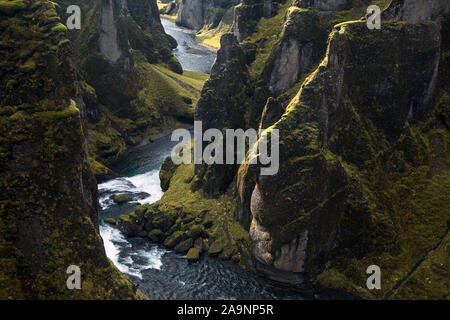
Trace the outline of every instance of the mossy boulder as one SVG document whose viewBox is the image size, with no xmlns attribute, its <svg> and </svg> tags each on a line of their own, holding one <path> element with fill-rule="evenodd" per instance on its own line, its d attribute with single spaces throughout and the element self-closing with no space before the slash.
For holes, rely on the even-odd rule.
<svg viewBox="0 0 450 320">
<path fill-rule="evenodd" d="M 194 243 L 194 247 L 198 249 L 201 253 L 204 249 L 204 242 L 203 238 L 198 238 L 196 239 L 195 239 Z"/>
<path fill-rule="evenodd" d="M 230 260 L 234 253 L 234 249 L 235 250 L 229 243 L 229 245 L 225 245 L 222 251 L 220 252 L 219 257 L 220 259 L 225 260 Z"/>
<path fill-rule="evenodd" d="M 219 239 L 217 240 L 216 240 L 209 246 L 208 253 L 209 256 L 216 256 L 220 254 L 224 249 L 226 244 L 224 240 L 223 239 Z"/>
<path fill-rule="evenodd" d="M 165 246 L 171 249 L 175 248 L 179 243 L 187 239 L 188 238 L 185 232 L 181 231 L 176 231 L 164 241 L 164 246 Z"/>
<path fill-rule="evenodd" d="M 130 196 L 125 194 L 121 194 L 113 197 L 113 201 L 118 204 L 122 204 L 131 201 L 131 197 L 128 197 Z"/>
<path fill-rule="evenodd" d="M 205 231 L 203 226 L 202 225 L 198 225 L 194 224 L 187 232 L 187 235 L 195 240 L 196 239 L 202 236 L 203 236 Z"/>
<path fill-rule="evenodd" d="M 125 215 L 121 215 L 118 222 L 118 225 L 121 232 L 130 237 L 138 235 L 139 233 L 143 231 L 143 226 L 138 219 L 137 215 L 133 214 Z"/>
<path fill-rule="evenodd" d="M 154 229 L 147 234 L 148 238 L 149 238 L 154 242 L 159 243 L 163 242 L 165 238 L 165 234 L 160 230 L 158 229 Z"/>
<path fill-rule="evenodd" d="M 106 218 L 105 217 L 104 222 L 108 224 L 114 225 L 116 224 L 116 220 L 113 218 Z"/>
<path fill-rule="evenodd" d="M 167 212 L 162 212 L 158 215 L 152 219 L 152 223 L 153 227 L 162 230 L 163 232 L 167 232 L 174 224 L 178 215 L 175 212 L 171 211 Z"/>
<path fill-rule="evenodd" d="M 192 238 L 188 238 L 188 239 L 182 241 L 175 246 L 174 251 L 178 253 L 185 253 L 190 249 L 191 249 L 194 243 L 193 239 Z"/>
<path fill-rule="evenodd" d="M 189 249 L 188 253 L 187 251 L 186 259 L 191 262 L 199 260 L 201 251 L 197 248 L 194 247 L 194 248 Z"/>
</svg>

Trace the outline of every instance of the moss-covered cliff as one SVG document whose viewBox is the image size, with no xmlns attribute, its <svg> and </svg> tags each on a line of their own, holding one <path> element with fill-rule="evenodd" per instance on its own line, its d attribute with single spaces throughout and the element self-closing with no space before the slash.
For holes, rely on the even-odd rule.
<svg viewBox="0 0 450 320">
<path fill-rule="evenodd" d="M 82 13 L 82 29 L 69 31 L 69 37 L 73 43 L 74 53 L 74 64 L 81 80 L 82 94 L 87 106 L 88 128 L 90 133 L 89 148 L 91 164 L 98 179 L 103 180 L 115 175 L 110 169 L 116 161 L 124 156 L 129 148 L 148 142 L 150 136 L 175 127 L 179 121 L 192 121 L 194 106 L 200 95 L 200 90 L 196 84 L 203 76 L 192 73 L 183 73 L 182 67 L 171 52 L 177 45 L 176 41 L 164 32 L 155 0 L 136 1 L 132 0 L 124 1 L 86 1 L 82 0 L 70 1 L 61 0 L 59 12 L 62 17 L 66 17 L 65 8 L 69 5 L 79 5 Z"/>
<path fill-rule="evenodd" d="M 98 230 L 96 182 L 88 162 L 87 145 L 86 111 L 73 66 L 70 43 L 67 39 L 67 29 L 60 21 L 52 1 L 1 1 L 0 6 L 1 57 L 0 144 L 0 220 L 0 299 L 131 299 L 143 297 L 129 279 L 120 273 L 106 256 Z M 70 290 L 66 287 L 67 269 L 71 265 L 78 265 L 81 271 L 81 290 Z"/>
<path fill-rule="evenodd" d="M 331 1 L 279 1 L 275 11 L 265 16 L 261 1 L 243 1 L 235 18 L 235 34 L 239 43 L 226 34 L 215 69 L 229 71 L 210 76 L 196 110 L 196 119 L 205 121 L 204 127 L 216 126 L 220 129 L 240 126 L 280 130 L 280 170 L 275 176 L 260 176 L 254 166 L 246 164 L 229 172 L 218 166 L 202 166 L 190 180 L 191 190 L 203 190 L 203 197 L 228 197 L 231 203 L 223 214 L 234 214 L 248 232 L 252 240 L 253 262 L 247 264 L 267 277 L 299 286 L 322 297 L 403 298 L 445 299 L 449 297 L 448 288 L 449 164 L 448 38 L 448 4 L 444 2 L 425 8 L 422 0 L 400 1 Z M 379 4 L 384 10 L 381 30 L 368 30 L 364 16 L 370 3 Z M 374 263 L 382 269 L 382 290 L 368 290 L 366 268 Z M 226 80 L 235 79 L 246 95 L 240 95 L 238 90 L 229 90 L 233 94 L 219 95 L 234 86 Z M 165 180 L 170 180 L 168 194 L 176 189 L 168 176 L 176 177 L 184 165 L 174 171 L 172 167 Z M 236 64 L 241 64 L 240 72 L 233 71 Z"/>
</svg>

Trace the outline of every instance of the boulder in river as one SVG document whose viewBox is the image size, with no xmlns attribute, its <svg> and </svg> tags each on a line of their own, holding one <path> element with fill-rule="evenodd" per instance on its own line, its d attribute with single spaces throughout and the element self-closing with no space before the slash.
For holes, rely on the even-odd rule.
<svg viewBox="0 0 450 320">
<path fill-rule="evenodd" d="M 143 228 L 141 224 L 137 223 L 138 222 L 137 217 L 135 213 L 133 213 L 129 215 L 122 215 L 120 216 L 119 225 L 119 230 L 127 236 L 135 236 L 141 232 Z"/>
<path fill-rule="evenodd" d="M 194 248 L 189 249 L 189 250 L 186 257 L 188 261 L 195 261 L 199 260 L 200 255 L 200 251 L 199 249 L 194 247 Z"/>
<path fill-rule="evenodd" d="M 106 218 L 105 217 L 104 222 L 108 224 L 114 225 L 116 224 L 116 220 L 113 218 Z"/>
<path fill-rule="evenodd" d="M 115 203 L 120 204 L 125 203 L 130 201 L 131 199 L 128 195 L 124 194 L 121 194 L 114 196 L 113 199 Z"/>
</svg>

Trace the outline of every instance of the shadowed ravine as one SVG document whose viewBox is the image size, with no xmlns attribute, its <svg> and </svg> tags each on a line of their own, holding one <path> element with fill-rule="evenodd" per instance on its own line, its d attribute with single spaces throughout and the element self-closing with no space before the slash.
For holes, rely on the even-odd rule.
<svg viewBox="0 0 450 320">
<path fill-rule="evenodd" d="M 125 238 L 116 227 L 105 224 L 103 220 L 109 217 L 118 219 L 120 215 L 132 212 L 138 202 L 134 202 L 118 205 L 112 201 L 112 196 L 123 193 L 130 193 L 134 195 L 138 195 L 140 204 L 148 204 L 156 202 L 162 197 L 163 193 L 160 187 L 159 172 L 163 161 L 170 153 L 171 149 L 176 143 L 170 141 L 170 134 L 148 145 L 136 149 L 122 162 L 115 169 L 126 177 L 108 181 L 99 185 L 100 203 L 102 209 L 100 213 L 100 230 L 104 243 L 107 255 L 121 271 L 129 276 L 150 299 L 303 299 L 298 293 L 248 273 L 232 262 L 206 257 L 195 263 L 188 263 L 184 256 L 168 250 L 143 238 Z M 185 51 L 187 47 L 196 48 L 193 35 L 186 29 L 178 28 L 171 21 L 163 20 L 163 24 L 167 32 L 173 36 L 180 44 L 180 39 L 186 39 L 174 52 L 185 70 L 208 72 L 214 60 L 213 51 L 202 49 L 208 51 L 207 55 L 192 54 Z"/>
</svg>

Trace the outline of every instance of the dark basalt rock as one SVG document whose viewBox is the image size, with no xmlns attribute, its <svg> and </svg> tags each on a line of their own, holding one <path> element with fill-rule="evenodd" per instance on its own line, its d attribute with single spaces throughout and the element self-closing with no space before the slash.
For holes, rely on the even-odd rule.
<svg viewBox="0 0 450 320">
<path fill-rule="evenodd" d="M 422 120 L 433 105 L 432 97 L 435 90 L 441 40 L 438 23 L 423 24 L 383 23 L 383 28 L 374 37 L 363 22 L 344 25 L 330 36 L 327 57 L 301 89 L 299 94 L 290 104 L 283 117 L 273 128 L 280 129 L 280 170 L 275 176 L 256 176 L 256 184 L 252 192 L 250 208 L 253 218 L 250 233 L 254 242 L 254 253 L 260 271 L 279 281 L 292 282 L 294 277 L 301 279 L 303 273 L 315 278 L 335 256 L 357 259 L 376 250 L 369 239 L 376 236 L 376 225 L 385 224 L 375 218 L 379 214 L 369 203 L 367 191 L 370 187 L 362 179 L 363 174 L 349 169 L 349 164 L 361 168 L 378 166 L 375 150 L 388 152 L 402 140 L 409 123 Z M 410 138 L 411 147 L 421 153 L 426 153 L 422 143 L 416 138 Z M 384 225 L 383 241 L 394 241 L 395 233 Z M 426 160 L 418 160 L 411 156 L 411 164 Z"/>
<path fill-rule="evenodd" d="M 169 237 L 164 241 L 164 245 L 169 248 L 173 249 L 174 248 L 181 242 L 187 239 L 187 236 L 185 232 L 181 231 L 176 231 Z"/>
<path fill-rule="evenodd" d="M 233 34 L 224 34 L 221 39 L 221 48 L 218 52 L 216 61 L 212 68 L 210 79 L 205 83 L 200 100 L 197 104 L 194 116 L 196 120 L 201 120 L 203 125 L 203 131 L 212 128 L 222 129 L 229 128 L 246 128 L 245 115 L 252 111 L 250 95 L 252 91 L 247 71 L 245 54 Z M 237 170 L 238 166 L 234 165 L 196 165 L 195 170 L 198 179 L 192 186 L 195 190 L 202 187 L 206 197 L 212 198 L 225 191 L 230 184 Z"/>
<path fill-rule="evenodd" d="M 187 260 L 191 262 L 199 260 L 200 256 L 200 250 L 196 248 L 190 248 L 186 256 Z"/>
<path fill-rule="evenodd" d="M 194 242 L 192 238 L 187 238 L 189 239 L 184 240 L 175 246 L 174 250 L 175 252 L 184 254 L 185 253 L 190 249 L 192 248 Z"/>
<path fill-rule="evenodd" d="M 0 7 L 1 58 L 0 115 L 0 167 L 2 173 L 0 179 L 0 222 L 0 276 L 1 280 L 0 299 L 34 300 L 41 299 L 132 299 L 144 297 L 126 276 L 120 273 L 106 256 L 99 232 L 98 213 L 98 197 L 96 181 L 89 165 L 87 149 L 87 113 L 71 54 L 70 43 L 67 38 L 67 28 L 61 23 L 56 11 L 55 3 L 44 1 L 3 1 Z M 80 290 L 68 290 L 66 284 L 66 272 L 68 267 L 75 264 L 80 266 L 82 274 L 82 286 Z"/>
</svg>

